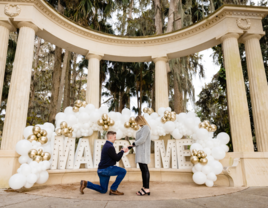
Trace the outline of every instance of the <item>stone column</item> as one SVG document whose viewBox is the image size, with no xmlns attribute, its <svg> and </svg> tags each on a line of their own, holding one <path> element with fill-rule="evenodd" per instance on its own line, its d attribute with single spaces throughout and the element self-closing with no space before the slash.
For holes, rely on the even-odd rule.
<svg viewBox="0 0 268 208">
<path fill-rule="evenodd" d="M 29 97 L 32 67 L 33 55 L 35 33 L 39 29 L 34 25 L 27 22 L 21 22 L 17 25 L 20 29 L 16 52 L 15 57 L 8 99 L 4 124 L 3 137 L 1 148 L 3 150 L 15 150 L 15 145 L 19 140 L 23 139 L 23 132 L 26 125 Z"/>
<path fill-rule="evenodd" d="M 4 79 L 5 70 L 6 62 L 7 52 L 9 36 L 10 31 L 12 31 L 14 30 L 12 26 L 6 22 L 0 21 L 0 57 L 0 94 L 1 96 L 2 94 L 3 85 Z M 2 100 L 1 99 L 2 97 L 0 96 L 0 102 L 0 104 Z"/>
<path fill-rule="evenodd" d="M 99 82 L 100 76 L 100 60 L 101 60 L 103 56 L 95 54 L 89 53 L 88 53 L 86 57 L 88 60 L 88 71 L 87 84 L 86 99 L 87 103 L 91 103 L 92 104 L 97 108 L 99 108 L 99 93 L 100 87 L 99 89 L 100 80 Z M 92 135 L 88 137 L 90 146 L 91 150 L 92 157 L 93 159 L 94 144 L 94 140 L 97 139 L 98 139 L 98 132 L 96 131 L 94 131 Z"/>
<path fill-rule="evenodd" d="M 223 46 L 225 68 L 226 72 L 227 92 L 228 103 L 229 117 L 231 129 L 233 147 L 235 152 L 254 152 L 253 145 L 252 136 L 250 123 L 248 106 L 247 101 L 244 81 L 239 51 L 238 43 L 238 39 L 239 35 L 235 33 L 228 33 L 221 38 Z"/>
<path fill-rule="evenodd" d="M 258 151 L 263 152 L 268 152 L 268 89 L 266 76 L 263 61 L 259 40 L 262 35 L 255 34 L 251 35 L 247 35 L 241 38 L 244 43 L 246 51 L 246 56 L 248 75 L 249 79 L 250 93 L 253 115 L 255 131 L 258 149 Z"/>
<path fill-rule="evenodd" d="M 157 57 L 159 58 L 154 58 L 153 60 L 155 64 L 155 108 L 157 109 L 153 109 L 157 112 L 160 107 L 167 107 L 169 106 L 168 91 L 167 69 L 167 64 L 168 58 L 166 57 Z"/>
<path fill-rule="evenodd" d="M 158 109 L 161 107 L 169 107 L 168 89 L 167 70 L 167 64 L 168 58 L 166 57 L 156 57 L 158 58 L 153 58 L 153 60 L 155 64 L 155 108 L 155 112 L 158 112 Z M 170 134 L 169 134 L 165 136 L 161 136 L 160 139 L 164 140 L 165 146 L 167 146 L 167 142 L 170 138 Z"/>
<path fill-rule="evenodd" d="M 97 108 L 99 108 L 99 89 L 100 69 L 100 60 L 101 60 L 103 56 L 90 53 L 88 53 L 86 57 L 88 60 L 88 71 L 87 84 L 86 99 L 87 103 L 91 103 L 92 104 Z"/>
</svg>

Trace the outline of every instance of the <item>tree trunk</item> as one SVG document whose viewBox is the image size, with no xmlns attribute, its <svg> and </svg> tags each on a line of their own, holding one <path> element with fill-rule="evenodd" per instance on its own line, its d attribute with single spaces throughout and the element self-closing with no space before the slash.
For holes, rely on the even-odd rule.
<svg viewBox="0 0 268 208">
<path fill-rule="evenodd" d="M 138 115 L 141 115 L 142 110 L 141 112 L 142 103 L 143 93 L 142 85 L 142 81 L 143 75 L 142 77 L 143 68 L 143 64 L 145 63 L 141 63 L 140 70 L 140 83 L 139 81 L 140 85 L 140 88 L 139 86 L 140 92 L 140 101 L 139 99 L 140 102 L 139 107 L 139 111 Z"/>
<path fill-rule="evenodd" d="M 176 0 L 170 0 L 169 10 L 168 19 L 167 30 L 166 32 L 168 33 L 173 31 L 174 19 L 175 3 L 174 1 Z"/>
<path fill-rule="evenodd" d="M 62 73 L 61 64 L 61 59 L 62 49 L 58 47 L 56 47 L 55 52 L 55 59 L 53 72 L 52 79 L 51 99 L 50 108 L 49 122 L 54 123 L 56 114 L 57 112 L 57 103 L 59 95 L 59 89 L 61 78 L 61 71 Z"/>
<path fill-rule="evenodd" d="M 151 108 L 156 112 L 158 112 L 158 109 L 155 109 L 155 74 L 153 74 L 153 85 L 151 93 L 152 93 L 151 96 L 152 101 Z"/>
<path fill-rule="evenodd" d="M 63 108 L 64 109 L 69 106 L 70 106 L 70 72 L 71 66 L 70 62 L 71 58 L 71 53 L 67 53 L 69 54 L 68 57 L 66 70 L 65 77 L 64 95 Z"/>
<path fill-rule="evenodd" d="M 77 65 L 76 61 L 77 63 L 77 55 L 75 52 L 73 55 L 73 68 L 72 79 L 71 92 L 70 105 L 72 105 L 73 106 L 75 101 L 76 89 L 76 78 L 77 74 L 76 69 Z"/>
<path fill-rule="evenodd" d="M 128 18 L 131 19 L 133 19 L 133 6 L 134 0 L 131 0 L 129 6 L 129 14 Z"/>
<path fill-rule="evenodd" d="M 126 104 L 126 108 L 130 109 L 130 95 L 129 97 L 130 92 L 130 88 L 127 88 L 127 90 L 128 100 Z"/>
<path fill-rule="evenodd" d="M 162 20 L 161 2 L 160 0 L 154 0 L 155 12 L 155 23 L 156 31 L 156 35 L 161 34 L 162 34 L 163 23 Z"/>
<path fill-rule="evenodd" d="M 215 9 L 214 5 L 213 0 L 210 0 L 210 11 L 212 14 L 215 10 Z"/>
<path fill-rule="evenodd" d="M 175 0 L 174 5 L 175 3 L 174 18 L 174 30 L 178 30 L 182 28 L 181 13 L 179 9 L 179 8 L 183 9 L 181 8 L 182 2 L 182 0 Z"/>
<path fill-rule="evenodd" d="M 174 110 L 176 113 L 177 114 L 181 113 L 182 111 L 183 113 L 183 103 L 182 92 L 180 92 L 178 84 L 178 80 L 174 72 L 174 98 L 173 96 L 174 100 Z"/>
<path fill-rule="evenodd" d="M 65 53 L 63 62 L 63 66 L 62 71 L 60 84 L 59 91 L 58 101 L 57 104 L 57 112 L 59 112 L 61 108 L 61 105 L 64 93 L 63 95 L 63 92 L 65 84 L 65 79 L 68 63 L 69 55 L 69 51 L 66 50 Z"/>
</svg>

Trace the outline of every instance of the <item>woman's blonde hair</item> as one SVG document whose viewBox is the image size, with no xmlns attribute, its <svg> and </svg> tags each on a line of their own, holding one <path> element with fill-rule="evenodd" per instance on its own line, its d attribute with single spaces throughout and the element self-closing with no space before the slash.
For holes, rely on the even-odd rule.
<svg viewBox="0 0 268 208">
<path fill-rule="evenodd" d="M 140 115 L 138 115 L 135 119 L 136 123 L 140 125 L 147 125 L 150 129 L 150 126 L 144 117 Z"/>
</svg>

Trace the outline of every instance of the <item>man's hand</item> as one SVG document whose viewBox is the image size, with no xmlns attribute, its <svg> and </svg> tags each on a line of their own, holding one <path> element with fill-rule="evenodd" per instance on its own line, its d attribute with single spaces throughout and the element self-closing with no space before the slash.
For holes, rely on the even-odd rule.
<svg viewBox="0 0 268 208">
<path fill-rule="evenodd" d="M 125 152 L 123 153 L 127 153 L 128 152 L 128 148 L 127 147 L 123 147 L 122 150 Z"/>
</svg>

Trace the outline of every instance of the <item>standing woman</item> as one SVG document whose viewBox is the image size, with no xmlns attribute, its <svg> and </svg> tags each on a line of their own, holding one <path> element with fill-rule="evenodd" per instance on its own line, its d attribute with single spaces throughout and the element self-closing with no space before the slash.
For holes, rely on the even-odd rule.
<svg viewBox="0 0 268 208">
<path fill-rule="evenodd" d="M 136 193 L 139 196 L 150 195 L 149 184 L 150 179 L 150 175 L 148 167 L 148 165 L 150 162 L 151 145 L 150 134 L 150 127 L 146 120 L 143 116 L 140 115 L 135 118 L 136 123 L 141 127 L 137 132 L 136 135 L 135 143 L 133 143 L 133 146 L 137 148 L 136 149 L 135 162 L 138 163 L 142 174 L 143 185 L 143 189 L 142 187 L 141 190 Z"/>
</svg>

